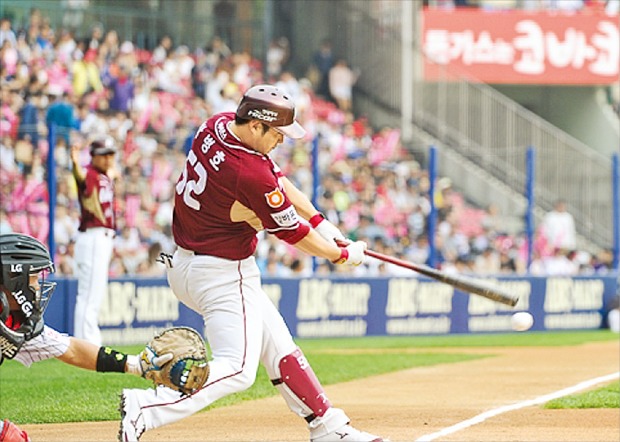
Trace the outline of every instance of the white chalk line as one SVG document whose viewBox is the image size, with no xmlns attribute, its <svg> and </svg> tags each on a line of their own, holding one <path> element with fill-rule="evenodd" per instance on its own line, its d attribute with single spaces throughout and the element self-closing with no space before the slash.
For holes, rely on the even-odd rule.
<svg viewBox="0 0 620 442">
<path fill-rule="evenodd" d="M 490 418 L 506 412 L 512 411 L 527 407 L 544 403 L 588 388 L 600 383 L 609 382 L 620 377 L 620 372 L 616 372 L 608 375 L 588 380 L 567 388 L 542 396 L 510 405 L 503 406 L 480 414 L 472 418 L 441 430 L 437 432 L 422 436 L 415 441 L 418 442 L 431 442 L 439 437 L 448 435 L 480 423 Z"/>
</svg>

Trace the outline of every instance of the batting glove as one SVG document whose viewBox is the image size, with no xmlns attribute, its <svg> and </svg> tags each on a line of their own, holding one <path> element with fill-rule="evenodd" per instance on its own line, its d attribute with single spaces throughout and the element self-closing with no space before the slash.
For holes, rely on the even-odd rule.
<svg viewBox="0 0 620 442">
<path fill-rule="evenodd" d="M 311 225 L 323 238 L 329 242 L 336 240 L 346 241 L 346 239 L 342 232 L 335 225 L 329 221 L 319 212 L 308 220 Z"/>
<path fill-rule="evenodd" d="M 363 241 L 357 241 L 349 244 L 345 247 L 341 249 L 341 255 L 339 259 L 333 262 L 336 264 L 348 264 L 353 266 L 357 266 L 363 263 L 365 259 L 365 255 L 364 252 L 367 248 L 367 243 Z"/>
</svg>

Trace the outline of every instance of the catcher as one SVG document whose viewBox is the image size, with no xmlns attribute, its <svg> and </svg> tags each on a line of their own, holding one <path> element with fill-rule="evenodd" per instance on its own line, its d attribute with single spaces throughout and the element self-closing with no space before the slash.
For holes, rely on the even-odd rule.
<svg viewBox="0 0 620 442">
<path fill-rule="evenodd" d="M 47 359 L 54 358 L 71 365 L 93 371 L 129 373 L 156 380 L 163 385 L 156 373 L 168 362 L 174 359 L 174 355 L 157 346 L 159 352 L 157 357 L 148 346 L 138 355 L 127 355 L 107 347 L 100 347 L 87 341 L 63 334 L 44 324 L 43 315 L 57 283 L 48 281 L 47 277 L 55 270 L 48 251 L 42 243 L 30 236 L 12 233 L 0 235 L 0 366 L 5 359 L 14 359 L 27 367 L 33 363 Z M 28 435 L 9 420 L 0 421 L 0 442 L 9 441 L 30 441 Z M 190 379 L 181 381 L 183 373 L 180 373 L 178 382 L 180 386 L 191 384 Z"/>
</svg>

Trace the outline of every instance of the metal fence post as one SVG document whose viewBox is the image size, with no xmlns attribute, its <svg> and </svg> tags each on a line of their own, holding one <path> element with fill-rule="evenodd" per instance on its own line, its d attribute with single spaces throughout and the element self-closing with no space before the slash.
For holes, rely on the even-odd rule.
<svg viewBox="0 0 620 442">
<path fill-rule="evenodd" d="M 612 202 L 613 210 L 612 208 L 613 218 L 612 222 L 613 236 L 613 263 L 612 268 L 620 272 L 620 169 L 620 156 L 617 152 L 612 155 L 612 196 L 613 200 Z"/>
<path fill-rule="evenodd" d="M 48 126 L 48 146 L 47 169 L 47 180 L 49 209 L 49 222 L 48 245 L 51 258 L 54 260 L 55 254 L 55 238 L 54 234 L 55 222 L 56 194 L 56 174 L 55 155 L 56 133 L 56 125 L 52 123 Z"/>
<path fill-rule="evenodd" d="M 535 186 L 535 151 L 533 147 L 529 146 L 526 153 L 526 186 L 525 190 L 527 201 L 527 208 L 525 217 L 527 244 L 527 266 L 528 272 L 531 265 L 535 230 L 534 215 L 533 213 L 535 205 L 534 184 Z"/>
<path fill-rule="evenodd" d="M 436 257 L 435 234 L 437 219 L 437 209 L 435 203 L 435 183 L 437 175 L 437 150 L 435 146 L 430 146 L 429 159 L 429 196 L 431 209 L 428 218 L 428 236 L 429 250 L 428 265 L 435 268 L 436 262 Z"/>
</svg>

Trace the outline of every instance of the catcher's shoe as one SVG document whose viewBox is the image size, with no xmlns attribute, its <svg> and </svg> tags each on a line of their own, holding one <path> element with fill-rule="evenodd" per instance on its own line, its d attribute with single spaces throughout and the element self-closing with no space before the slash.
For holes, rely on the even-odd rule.
<svg viewBox="0 0 620 442">
<path fill-rule="evenodd" d="M 358 430 L 347 424 L 332 432 L 317 438 L 311 439 L 311 442 L 390 442 L 389 440 L 369 433 Z"/>
<path fill-rule="evenodd" d="M 145 430 L 143 415 L 137 400 L 131 390 L 124 389 L 120 397 L 120 404 L 119 409 L 121 416 L 121 420 L 118 438 L 119 442 L 137 442 Z"/>
</svg>

